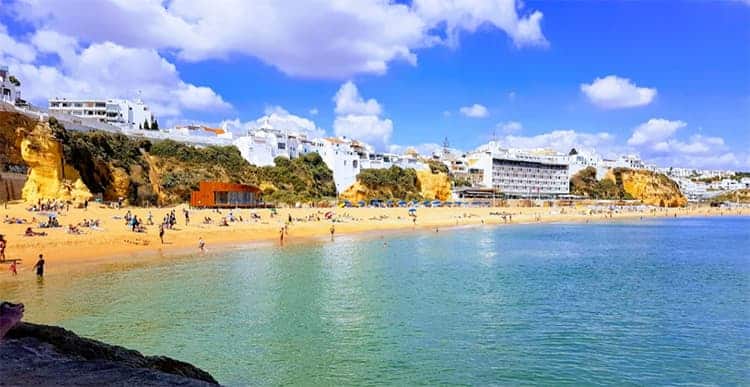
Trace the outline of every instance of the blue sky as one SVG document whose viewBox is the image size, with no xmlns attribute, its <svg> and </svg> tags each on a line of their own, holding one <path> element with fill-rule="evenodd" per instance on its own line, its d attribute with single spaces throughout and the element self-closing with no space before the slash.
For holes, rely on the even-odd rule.
<svg viewBox="0 0 750 387">
<path fill-rule="evenodd" d="M 238 131 L 254 125 L 261 116 L 273 113 L 277 121 L 312 132 L 360 137 L 382 149 L 398 151 L 411 144 L 427 150 L 447 137 L 452 146 L 467 150 L 493 138 L 508 146 L 595 149 L 606 155 L 632 152 L 663 165 L 750 170 L 750 4 L 742 1 L 681 2 L 525 2 L 521 4 L 509 0 L 384 2 L 364 0 L 349 8 L 323 0 L 298 3 L 257 1 L 213 6 L 211 2 L 175 0 L 170 2 L 130 1 L 73 2 L 64 10 L 55 1 L 0 1 L 0 59 L 20 75 L 26 96 L 38 104 L 53 96 L 133 97 L 139 89 L 164 123 L 201 121 L 214 124 L 232 120 L 228 125 Z M 144 27 L 144 20 L 152 20 L 153 27 Z"/>
</svg>

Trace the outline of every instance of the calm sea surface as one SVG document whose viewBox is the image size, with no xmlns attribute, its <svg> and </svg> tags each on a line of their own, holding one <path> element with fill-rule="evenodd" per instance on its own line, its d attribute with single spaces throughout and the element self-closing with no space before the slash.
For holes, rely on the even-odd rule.
<svg viewBox="0 0 750 387">
<path fill-rule="evenodd" d="M 615 222 L 611 224 L 564 224 L 477 228 L 364 237 L 339 237 L 335 243 L 321 241 L 283 247 L 259 247 L 176 259 L 148 266 L 114 267 L 101 271 L 54 276 L 54 253 L 49 253 L 51 275 L 40 285 L 27 270 L 17 281 L 0 283 L 0 298 L 26 302 L 28 320 L 59 324 L 86 336 L 140 350 L 147 354 L 163 354 L 199 365 L 228 385 L 375 385 L 662 384 L 750 384 L 750 220 L 737 218 L 684 219 Z"/>
</svg>

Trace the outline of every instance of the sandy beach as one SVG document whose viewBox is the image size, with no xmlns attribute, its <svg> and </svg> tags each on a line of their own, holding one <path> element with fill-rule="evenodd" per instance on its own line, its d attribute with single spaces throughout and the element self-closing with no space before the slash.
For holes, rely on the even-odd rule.
<svg viewBox="0 0 750 387">
<path fill-rule="evenodd" d="M 47 213 L 28 211 L 27 205 L 19 202 L 0 207 L 0 219 L 23 219 L 27 223 L 19 224 L 0 223 L 0 232 L 8 242 L 6 259 L 21 259 L 19 267 L 29 272 L 39 253 L 44 254 L 51 271 L 60 271 L 71 265 L 153 260 L 176 254 L 198 251 L 198 238 L 203 238 L 211 250 L 258 242 L 272 243 L 280 247 L 280 230 L 288 224 L 284 244 L 297 243 L 312 239 L 329 239 L 331 226 L 335 226 L 335 236 L 358 233 L 411 232 L 416 230 L 468 226 L 505 225 L 544 222 L 593 222 L 627 218 L 741 215 L 750 216 L 750 209 L 724 209 L 701 206 L 683 208 L 607 211 L 593 214 L 588 206 L 560 207 L 429 208 L 418 208 L 416 223 L 405 208 L 279 208 L 274 217 L 270 209 L 248 209 L 216 211 L 189 209 L 190 223 L 186 226 L 183 211 L 186 205 L 164 208 L 146 208 L 128 207 L 116 209 L 97 204 L 90 205 L 87 209 L 73 208 L 55 213 L 62 227 L 41 229 L 37 225 L 47 219 Z M 128 211 L 145 222 L 150 211 L 155 225 L 146 225 L 146 232 L 133 232 L 123 218 Z M 178 224 L 173 229 L 165 231 L 164 244 L 160 242 L 158 225 L 166 214 L 174 208 Z M 77 225 L 87 219 L 99 220 L 99 228 L 79 227 L 81 234 L 67 233 L 68 224 Z M 11 278 L 6 264 L 0 264 L 0 280 Z M 24 236 L 27 226 L 38 232 L 45 232 L 47 236 Z M 221 220 L 229 215 L 230 211 L 237 220 L 221 227 Z M 333 212 L 332 221 L 325 217 L 327 212 Z M 211 217 L 212 223 L 204 223 L 205 217 Z"/>
</svg>

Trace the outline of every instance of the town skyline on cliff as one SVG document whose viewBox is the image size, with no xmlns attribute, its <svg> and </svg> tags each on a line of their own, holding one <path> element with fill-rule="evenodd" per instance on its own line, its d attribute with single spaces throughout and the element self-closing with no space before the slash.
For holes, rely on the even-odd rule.
<svg viewBox="0 0 750 387">
<path fill-rule="evenodd" d="M 61 9 L 52 2 L 3 1 L 0 11 L 0 58 L 22 82 L 25 98 L 44 107 L 48 98 L 143 98 L 160 119 L 161 127 L 193 121 L 219 125 L 241 132 L 272 114 L 292 128 L 328 136 L 341 135 L 371 143 L 379 150 L 397 152 L 411 145 L 424 152 L 440 148 L 445 137 L 458 149 L 470 150 L 493 139 L 506 146 L 520 148 L 593 149 L 604 155 L 633 153 L 660 165 L 743 170 L 750 168 L 750 74 L 750 55 L 745 49 L 750 29 L 750 7 L 742 2 L 654 4 L 616 3 L 592 4 L 557 4 L 541 2 L 455 2 L 447 5 L 420 1 L 401 3 L 365 2 L 356 7 L 324 2 L 302 5 L 295 12 L 243 3 L 241 14 L 259 15 L 255 23 L 241 23 L 227 10 L 191 2 L 124 4 L 105 1 Z M 100 23 L 102 14 L 120 23 L 106 28 Z M 681 21 L 683 29 L 664 24 L 665 17 Z M 274 16 L 274 26 L 261 21 Z M 320 28 L 307 29 L 308 22 Z"/>
</svg>

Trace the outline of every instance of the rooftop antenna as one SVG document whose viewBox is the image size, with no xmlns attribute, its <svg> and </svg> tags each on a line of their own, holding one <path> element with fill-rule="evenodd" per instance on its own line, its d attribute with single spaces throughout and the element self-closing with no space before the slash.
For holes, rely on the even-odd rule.
<svg viewBox="0 0 750 387">
<path fill-rule="evenodd" d="M 443 154 L 444 158 L 449 152 L 449 149 L 450 145 L 447 136 L 444 138 L 443 145 Z"/>
</svg>

